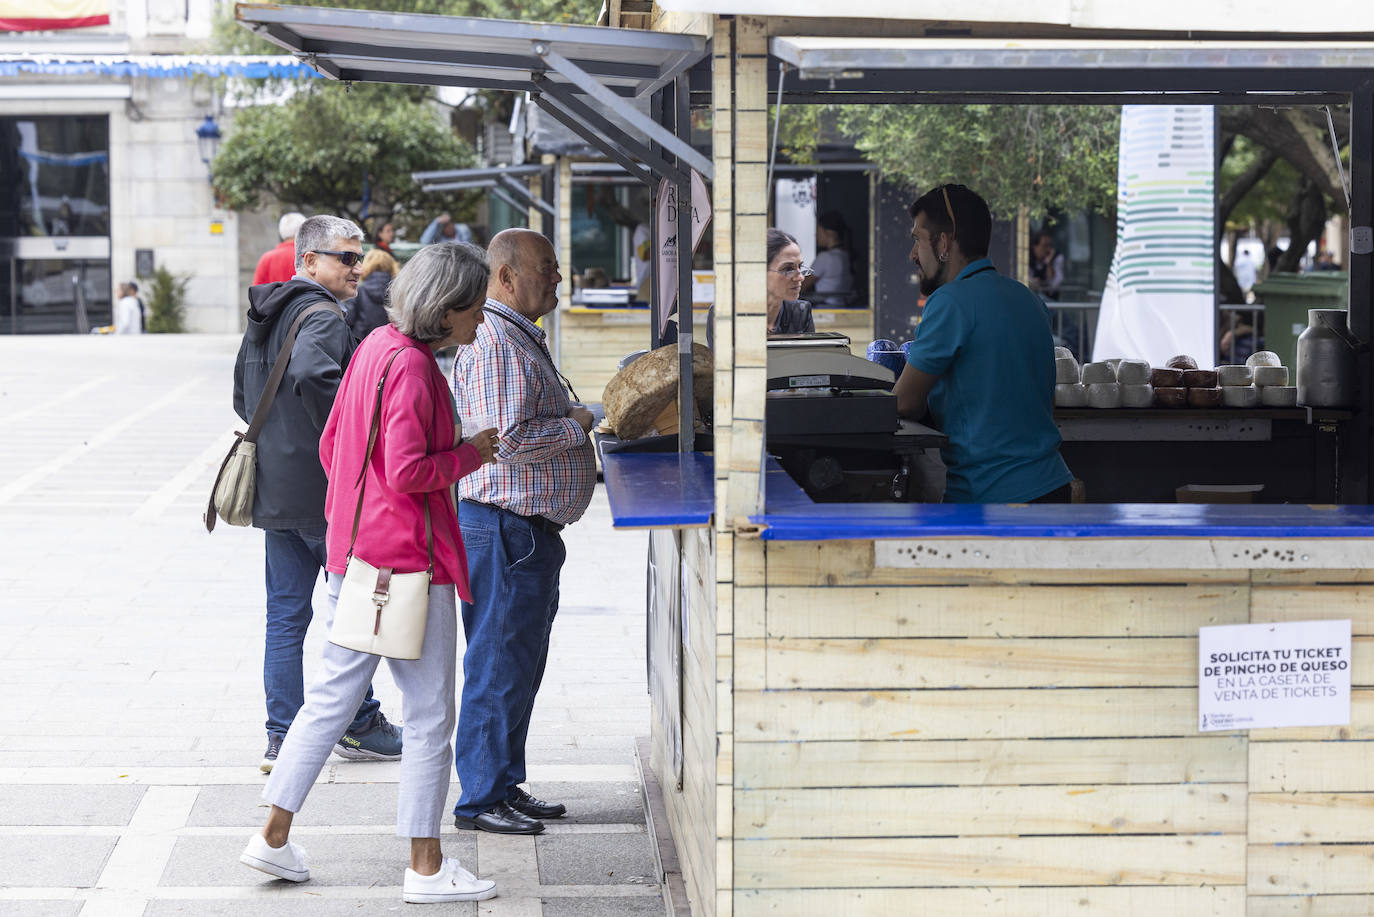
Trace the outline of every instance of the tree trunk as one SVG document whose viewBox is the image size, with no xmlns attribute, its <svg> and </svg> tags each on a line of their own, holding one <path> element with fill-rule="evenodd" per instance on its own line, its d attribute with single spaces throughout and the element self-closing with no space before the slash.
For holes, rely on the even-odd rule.
<svg viewBox="0 0 1374 917">
<path fill-rule="evenodd" d="M 1280 256 L 1275 270 L 1282 272 L 1294 272 L 1298 270 L 1309 243 L 1319 238 L 1326 220 L 1326 205 L 1323 195 L 1315 183 L 1304 177 L 1301 181 L 1287 216 L 1290 241 L 1288 249 Z"/>
</svg>

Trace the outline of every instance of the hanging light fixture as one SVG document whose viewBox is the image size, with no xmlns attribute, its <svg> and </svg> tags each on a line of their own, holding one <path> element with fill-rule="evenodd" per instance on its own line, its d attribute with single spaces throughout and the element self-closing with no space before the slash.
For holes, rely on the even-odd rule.
<svg viewBox="0 0 1374 917">
<path fill-rule="evenodd" d="M 222 135 L 219 127 L 212 115 L 207 114 L 204 120 L 195 131 L 197 138 L 200 157 L 206 168 L 208 180 L 213 183 L 211 164 L 216 154 Z"/>
</svg>

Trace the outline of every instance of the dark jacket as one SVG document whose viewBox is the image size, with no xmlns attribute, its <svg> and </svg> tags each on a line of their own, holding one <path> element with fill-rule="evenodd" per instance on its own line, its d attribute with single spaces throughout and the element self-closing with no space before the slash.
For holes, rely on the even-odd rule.
<svg viewBox="0 0 1374 917">
<path fill-rule="evenodd" d="M 383 270 L 375 270 L 360 281 L 355 299 L 345 301 L 344 306 L 347 323 L 352 330 L 356 339 L 360 341 L 376 328 L 389 322 L 386 310 L 387 294 L 392 278 L 388 272 Z"/>
<path fill-rule="evenodd" d="M 793 301 L 783 301 L 777 320 L 777 326 L 773 333 L 781 334 L 815 332 L 811 303 L 805 300 L 795 300 Z"/>
<path fill-rule="evenodd" d="M 257 471 L 252 525 L 266 529 L 323 528 L 327 482 L 319 457 L 319 441 L 344 372 L 357 342 L 340 314 L 324 310 L 310 315 L 300 328 L 280 386 L 270 408 L 257 445 Z M 247 328 L 236 360 L 234 378 L 234 411 L 249 422 L 289 328 L 300 312 L 316 303 L 338 303 L 321 287 L 304 279 L 251 286 Z"/>
</svg>

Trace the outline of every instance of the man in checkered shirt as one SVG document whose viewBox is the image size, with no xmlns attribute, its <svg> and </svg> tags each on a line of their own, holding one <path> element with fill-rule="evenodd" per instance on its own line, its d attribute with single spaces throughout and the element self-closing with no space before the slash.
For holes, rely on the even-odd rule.
<svg viewBox="0 0 1374 917">
<path fill-rule="evenodd" d="M 463 792 L 454 810 L 457 827 L 507 834 L 537 834 L 545 830 L 542 819 L 563 817 L 565 806 L 536 799 L 520 786 L 525 780 L 525 743 L 535 696 L 542 678 L 559 597 L 559 575 L 566 556 L 560 530 L 579 519 L 588 506 L 595 484 L 593 448 L 588 436 L 594 416 L 572 399 L 548 352 L 544 331 L 534 323 L 557 307 L 560 272 L 553 246 L 540 233 L 514 228 L 494 236 L 488 250 L 491 271 L 484 318 L 473 344 L 459 349 L 453 371 L 453 388 L 459 417 L 498 428 L 500 440 L 496 461 L 461 479 L 457 487 L 461 530 L 467 553 L 474 602 L 462 605 L 467 644 L 455 763 Z"/>
</svg>

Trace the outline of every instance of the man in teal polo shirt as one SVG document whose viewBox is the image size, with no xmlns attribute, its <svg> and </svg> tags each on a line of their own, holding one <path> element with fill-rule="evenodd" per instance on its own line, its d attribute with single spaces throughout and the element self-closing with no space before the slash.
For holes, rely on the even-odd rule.
<svg viewBox="0 0 1374 917">
<path fill-rule="evenodd" d="M 948 471 L 944 502 L 972 503 L 1069 502 L 1071 474 L 1059 453 L 1060 436 L 1053 417 L 1055 365 L 1048 311 L 1042 300 L 1020 283 L 998 273 L 986 256 L 991 232 L 991 216 L 985 200 L 963 185 L 941 185 L 911 204 L 913 246 L 910 258 L 919 268 L 921 292 L 928 297 L 915 341 L 907 353 L 908 362 L 894 388 L 900 414 L 919 421 L 928 411 L 950 442 L 941 452 Z"/>
</svg>

